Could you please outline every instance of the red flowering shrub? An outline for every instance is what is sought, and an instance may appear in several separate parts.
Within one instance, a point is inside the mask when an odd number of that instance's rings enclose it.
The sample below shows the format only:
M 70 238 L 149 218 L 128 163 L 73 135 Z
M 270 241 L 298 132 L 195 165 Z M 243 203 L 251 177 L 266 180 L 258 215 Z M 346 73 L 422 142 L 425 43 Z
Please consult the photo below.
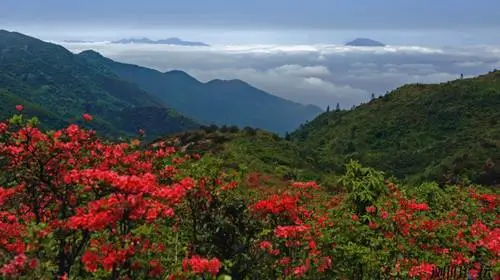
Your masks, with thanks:
M 431 279 L 436 269 L 446 266 L 466 266 L 472 278 L 489 269 L 498 274 L 500 270 L 500 243 L 499 194 L 476 187 L 467 188 L 452 186 L 441 188 L 431 184 L 410 188 L 386 182 L 382 173 L 351 162 L 339 183 L 346 191 L 333 196 L 313 182 L 293 182 L 270 187 L 270 178 L 252 172 L 246 181 L 240 174 L 227 171 L 220 160 L 208 157 L 182 155 L 161 143 L 145 149 L 139 147 L 140 141 L 136 139 L 123 143 L 112 143 L 98 139 L 93 132 L 74 125 L 58 131 L 43 132 L 36 128 L 36 120 L 25 120 L 20 114 L 0 123 L 0 273 L 3 279 L 160 279 L 214 278 L 228 274 L 235 279 L 274 279 L 286 277 L 312 279 L 375 279 L 396 276 L 406 278 Z M 93 118 L 83 115 L 88 122 Z
M 391 183 L 386 183 L 386 191 L 381 192 L 361 214 L 357 210 L 356 201 L 348 198 L 357 195 L 349 194 L 340 208 L 330 209 L 336 226 L 326 231 L 333 246 L 330 254 L 341 261 L 334 263 L 334 274 L 356 278 L 369 279 L 376 278 L 382 270 L 385 275 L 423 279 L 431 279 L 435 269 L 446 266 L 465 266 L 471 269 L 471 273 L 477 273 L 480 269 L 472 263 L 478 262 L 498 273 L 499 269 L 498 240 L 499 217 L 498 194 L 477 194 L 474 188 L 465 189 L 453 186 L 442 189 L 432 184 L 425 184 L 420 187 L 408 189 L 400 188 Z M 355 170 L 348 170 L 342 181 L 358 184 L 360 178 L 347 178 L 354 174 L 360 174 Z M 376 178 L 363 178 L 372 182 L 371 186 L 377 186 Z M 363 192 L 371 192 L 366 187 L 357 189 Z M 360 168 L 353 164 L 351 168 Z
M 82 115 L 82 118 L 86 121 L 92 121 L 93 119 L 93 117 L 89 114 L 86 113 Z
M 5 276 L 15 276 L 20 273 L 40 273 L 47 276 L 53 273 L 60 276 L 85 275 L 89 273 L 134 279 L 143 275 L 163 275 L 163 264 L 149 259 L 155 255 L 162 256 L 164 249 L 163 241 L 150 238 L 160 232 L 174 219 L 176 207 L 183 202 L 186 193 L 198 183 L 189 177 L 175 178 L 175 168 L 164 168 L 184 163 L 188 158 L 179 159 L 171 148 L 161 147 L 146 151 L 137 150 L 135 146 L 124 143 L 107 143 L 97 139 L 92 131 L 84 130 L 75 125 L 59 131 L 44 133 L 31 125 L 23 123 L 22 118 L 11 119 L 11 125 L 21 127 L 16 131 L 8 131 L 9 125 L 3 126 L 0 147 L 2 177 L 0 191 L 0 215 L 4 217 L 1 221 L 5 226 L 0 229 L 0 248 L 4 251 L 0 255 L 0 268 Z M 39 263 L 44 265 L 37 270 L 24 269 L 28 266 L 18 259 L 22 257 L 29 264 Z
M 221 263 L 217 258 L 209 259 L 211 260 L 202 258 L 199 256 L 192 256 L 194 257 L 184 259 L 183 262 L 183 268 L 185 271 L 189 271 L 194 273 L 195 274 L 201 274 L 208 273 L 212 275 L 213 276 L 217 275 L 221 267 Z

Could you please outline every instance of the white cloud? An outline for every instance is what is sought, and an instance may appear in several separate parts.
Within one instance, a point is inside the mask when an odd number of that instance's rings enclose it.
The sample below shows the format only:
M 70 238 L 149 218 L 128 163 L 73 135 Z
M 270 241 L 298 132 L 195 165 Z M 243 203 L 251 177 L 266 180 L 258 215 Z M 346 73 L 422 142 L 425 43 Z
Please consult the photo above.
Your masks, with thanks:
M 241 79 L 256 87 L 281 97 L 303 103 L 312 103 L 323 108 L 338 102 L 346 108 L 369 99 L 372 92 L 378 95 L 407 83 L 438 83 L 458 78 L 462 72 L 465 76 L 482 74 L 500 66 L 500 48 L 493 46 L 480 46 L 457 48 L 431 48 L 416 46 L 389 46 L 381 48 L 367 48 L 347 47 L 336 45 L 217 45 L 210 47 L 191 47 L 156 45 L 122 45 L 102 43 L 64 45 L 76 53 L 90 48 L 118 61 L 136 64 L 164 71 L 175 69 L 183 70 L 201 80 L 206 81 L 217 78 L 222 79 Z
M 331 75 L 331 73 L 327 67 L 323 66 L 303 66 L 295 64 L 296 65 L 285 65 L 275 68 L 271 70 L 284 75 L 300 76 L 305 77 L 311 77 L 326 76 Z

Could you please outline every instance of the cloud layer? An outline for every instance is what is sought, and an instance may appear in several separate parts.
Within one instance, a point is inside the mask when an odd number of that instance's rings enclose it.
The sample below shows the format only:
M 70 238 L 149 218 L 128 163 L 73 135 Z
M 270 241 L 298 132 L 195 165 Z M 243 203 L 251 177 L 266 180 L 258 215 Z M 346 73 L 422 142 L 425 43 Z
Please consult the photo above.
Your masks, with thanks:
M 251 45 L 213 46 L 208 48 L 155 45 L 120 45 L 104 43 L 72 44 L 65 43 L 65 47 L 74 52 L 93 49 L 117 61 L 136 64 L 164 71 L 176 69 L 182 70 L 203 81 L 214 79 L 241 79 L 259 88 L 281 97 L 307 104 L 314 104 L 324 108 L 329 105 L 334 107 L 337 102 L 343 107 L 349 107 L 369 99 L 372 93 L 379 95 L 407 83 L 436 83 L 456 79 L 463 73 L 466 77 L 485 73 L 495 68 L 500 68 L 500 47 L 484 46 L 457 48 L 430 48 L 414 46 L 390 46 L 383 48 L 358 48 L 330 45 Z

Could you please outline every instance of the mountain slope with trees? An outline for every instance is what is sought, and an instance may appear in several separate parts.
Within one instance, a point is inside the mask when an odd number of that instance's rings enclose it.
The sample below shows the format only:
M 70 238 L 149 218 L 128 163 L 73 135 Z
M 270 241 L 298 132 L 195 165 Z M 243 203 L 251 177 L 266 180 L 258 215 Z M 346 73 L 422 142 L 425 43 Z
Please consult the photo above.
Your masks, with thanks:
M 26 112 L 51 121 L 45 122 L 58 128 L 61 123 L 74 121 L 80 119 L 83 113 L 91 113 L 95 118 L 92 127 L 109 136 L 116 136 L 126 134 L 134 134 L 140 128 L 131 124 L 132 119 L 141 122 L 136 115 L 131 115 L 129 111 L 145 107 L 156 109 L 148 111 L 147 119 L 155 119 L 155 126 L 148 131 L 152 136 L 181 131 L 198 127 L 197 123 L 178 114 L 173 114 L 160 99 L 140 89 L 137 85 L 123 80 L 107 69 L 91 63 L 60 46 L 42 41 L 19 33 L 0 30 L 0 76 L 1 104 L 11 104 L 14 100 L 19 104 L 28 104 L 35 109 Z M 6 117 L 10 112 L 2 111 L 2 117 Z
M 495 71 L 478 77 L 428 85 L 420 84 L 405 85 L 386 95 L 349 111 L 334 111 L 323 114 L 291 134 L 293 139 L 314 156 L 317 167 L 327 172 L 342 170 L 345 163 L 351 158 L 358 159 L 364 164 L 390 173 L 402 179 L 418 180 L 429 179 L 441 181 L 459 181 L 467 178 L 475 182 L 487 184 L 500 184 L 500 125 L 500 71 Z
M 316 180 L 327 186 L 336 187 L 339 174 L 345 173 L 345 165 L 352 159 L 359 160 L 362 164 L 384 171 L 390 176 L 416 184 L 425 181 L 437 181 L 441 183 L 465 183 L 469 181 L 491 186 L 500 184 L 500 129 L 498 121 L 500 117 L 500 72 L 496 71 L 479 77 L 429 85 L 417 84 L 403 86 L 385 96 L 375 99 L 352 110 L 335 110 L 322 114 L 285 137 L 259 130 L 247 128 L 241 131 L 230 127 L 204 127 L 202 131 L 183 133 L 160 139 L 172 145 L 197 153 L 213 155 L 224 161 L 227 166 L 236 166 L 286 179 L 307 180 Z
M 176 70 L 163 73 L 159 71 L 135 65 L 117 62 L 105 57 L 94 51 L 83 51 L 79 56 L 84 58 L 110 70 L 125 80 L 135 83 L 145 90 L 163 101 L 174 109 L 201 122 L 208 123 L 214 123 L 218 125 L 236 125 L 241 127 L 250 126 L 280 133 L 294 130 L 302 123 L 315 117 L 321 113 L 321 109 L 311 105 L 304 105 L 280 98 L 258 89 L 240 80 L 213 80 L 206 83 L 201 82 L 184 72 Z

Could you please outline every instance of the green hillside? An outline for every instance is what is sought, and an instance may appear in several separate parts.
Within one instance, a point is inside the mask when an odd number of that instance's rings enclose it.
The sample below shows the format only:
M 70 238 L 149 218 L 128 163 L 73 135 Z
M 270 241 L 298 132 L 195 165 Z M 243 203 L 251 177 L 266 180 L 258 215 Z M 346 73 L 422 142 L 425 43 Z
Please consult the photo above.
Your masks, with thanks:
M 28 105 L 27 112 L 50 121 L 44 122 L 55 128 L 60 126 L 64 123 L 81 119 L 81 115 L 86 112 L 94 115 L 95 121 L 90 125 L 105 135 L 113 136 L 134 134 L 140 128 L 131 119 L 140 123 L 145 121 L 130 114 L 131 109 L 145 107 L 154 107 L 154 110 L 149 110 L 146 119 L 155 119 L 155 127 L 150 126 L 149 135 L 161 135 L 172 132 L 176 132 L 198 127 L 196 123 L 178 114 L 174 114 L 157 98 L 142 90 L 136 85 L 121 79 L 116 75 L 103 67 L 90 63 L 85 59 L 73 54 L 61 46 L 49 43 L 18 33 L 0 30 L 0 94 L 2 107 L 10 106 L 14 103 Z M 8 116 L 8 111 L 2 110 L 2 117 Z
M 419 181 L 425 179 L 444 181 L 457 181 L 465 177 L 476 182 L 487 184 L 500 184 L 500 178 L 500 92 L 500 72 L 496 71 L 475 78 L 451 81 L 446 83 L 429 85 L 419 84 L 405 85 L 387 95 L 348 111 L 329 112 L 304 125 L 292 134 L 293 140 L 314 157 L 316 167 L 326 172 L 340 171 L 348 159 L 353 158 L 360 160 L 364 164 L 391 173 L 399 178 Z
M 240 80 L 214 80 L 207 83 L 202 83 L 184 72 L 176 70 L 164 73 L 151 69 L 129 64 L 120 63 L 104 57 L 95 51 L 83 51 L 79 56 L 111 70 L 123 79 L 137 84 L 144 90 L 151 93 L 176 110 L 188 116 L 205 123 L 214 123 L 220 125 L 236 125 L 242 127 L 249 126 L 279 133 L 295 130 L 300 124 L 317 116 L 321 111 L 318 107 L 304 105 L 280 98 L 258 89 Z
M 325 113 L 291 133 L 287 140 L 273 133 L 247 128 L 240 131 L 231 127 L 205 127 L 204 131 L 183 133 L 162 139 L 173 145 L 192 153 L 209 153 L 220 159 L 228 166 L 274 175 L 282 179 L 316 180 L 326 185 L 335 186 L 339 175 L 345 173 L 345 164 L 351 159 L 356 159 L 365 165 L 379 169 L 400 179 L 416 183 L 429 180 L 445 183 L 472 182 L 487 185 L 500 185 L 500 127 L 498 121 L 500 117 L 500 71 L 478 77 L 431 85 L 416 84 L 403 86 L 387 95 L 348 111 L 344 110 Z
M 213 125 L 197 131 L 184 132 L 158 139 L 150 144 L 154 145 L 160 142 L 164 142 L 171 146 L 177 147 L 180 151 L 192 154 L 197 153 L 201 155 L 208 155 L 222 161 L 223 165 L 229 168 L 239 170 L 246 172 L 258 172 L 274 176 L 285 180 L 294 179 L 318 179 L 323 175 L 313 169 L 310 161 L 314 160 L 303 155 L 297 144 L 283 139 L 276 134 L 248 127 L 241 129 L 234 126 L 230 127 L 225 126 L 219 127 Z

